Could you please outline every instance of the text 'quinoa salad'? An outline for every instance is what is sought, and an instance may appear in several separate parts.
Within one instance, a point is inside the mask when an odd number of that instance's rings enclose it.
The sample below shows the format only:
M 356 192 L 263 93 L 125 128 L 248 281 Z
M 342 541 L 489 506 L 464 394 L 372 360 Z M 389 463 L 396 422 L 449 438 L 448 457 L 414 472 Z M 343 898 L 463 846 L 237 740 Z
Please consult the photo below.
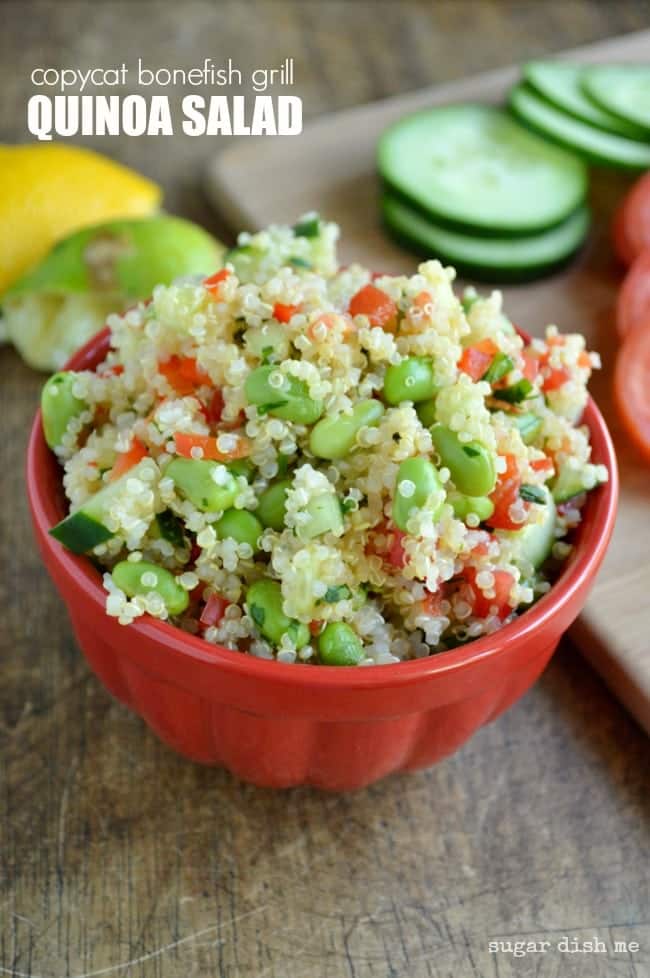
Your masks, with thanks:
M 591 463 L 588 428 L 578 424 L 587 399 L 586 384 L 599 357 L 586 351 L 583 338 L 548 327 L 545 337 L 525 344 L 503 312 L 498 291 L 486 298 L 469 289 L 460 299 L 453 290 L 454 271 L 434 260 L 423 262 L 414 276 L 377 276 L 357 265 L 339 269 L 336 256 L 337 227 L 310 214 L 294 226 L 241 235 L 224 268 L 209 277 L 157 287 L 150 302 L 110 319 L 111 350 L 96 371 L 61 372 L 48 379 L 42 398 L 44 436 L 62 464 L 70 514 L 50 532 L 72 551 L 87 554 L 104 569 L 107 613 L 126 625 L 145 614 L 169 621 L 210 643 L 278 661 L 346 665 L 390 663 L 445 651 L 500 628 L 547 591 L 571 548 L 565 538 L 579 522 L 586 493 L 608 478 L 605 467 Z

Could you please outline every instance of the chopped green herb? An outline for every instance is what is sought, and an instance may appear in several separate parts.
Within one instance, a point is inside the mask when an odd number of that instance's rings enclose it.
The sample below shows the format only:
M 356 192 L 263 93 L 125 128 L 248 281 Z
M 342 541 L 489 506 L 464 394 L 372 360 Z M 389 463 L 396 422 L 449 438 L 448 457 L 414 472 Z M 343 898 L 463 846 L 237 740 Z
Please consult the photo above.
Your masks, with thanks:
M 533 389 L 532 383 L 527 378 L 522 378 L 521 380 L 509 387 L 498 390 L 493 395 L 500 400 L 509 403 L 519 403 L 524 400 L 527 399 Z
M 176 547 L 182 547 L 185 542 L 183 531 L 183 522 L 169 509 L 157 514 L 156 521 L 162 537 Z
M 262 348 L 262 363 L 265 365 L 269 363 L 274 350 L 273 346 L 266 346 Z
M 342 585 L 338 586 L 329 586 L 322 600 L 326 603 L 336 603 L 342 600 L 347 600 L 351 595 L 351 589 L 346 585 Z
M 350 499 L 339 500 L 341 510 L 343 514 L 355 509 L 357 505 L 354 500 Z
M 309 216 L 295 224 L 293 227 L 294 236 L 309 238 L 318 237 L 320 230 L 320 220 L 319 215 L 315 214 Z
M 256 604 L 252 604 L 250 608 L 250 613 L 252 618 L 256 625 L 261 629 L 264 624 L 265 618 L 266 616 L 264 608 Z
M 506 354 L 502 352 L 498 352 L 494 357 L 489 367 L 481 379 L 493 384 L 500 380 L 510 372 L 514 366 L 512 359 Z
M 469 457 L 475 457 L 480 456 L 481 452 L 475 448 L 469 445 L 463 445 L 462 449 L 465 455 Z
M 302 258 L 295 256 L 288 258 L 288 263 L 294 266 L 294 267 L 308 269 L 312 269 L 312 263 Z
M 521 484 L 519 492 L 520 497 L 526 501 L 541 504 L 546 504 L 546 495 L 541 487 L 528 484 Z
M 262 405 L 258 405 L 257 408 L 258 414 L 262 415 L 266 414 L 271 411 L 278 408 L 284 407 L 288 402 L 287 400 L 279 400 L 281 401 L 267 403 Z

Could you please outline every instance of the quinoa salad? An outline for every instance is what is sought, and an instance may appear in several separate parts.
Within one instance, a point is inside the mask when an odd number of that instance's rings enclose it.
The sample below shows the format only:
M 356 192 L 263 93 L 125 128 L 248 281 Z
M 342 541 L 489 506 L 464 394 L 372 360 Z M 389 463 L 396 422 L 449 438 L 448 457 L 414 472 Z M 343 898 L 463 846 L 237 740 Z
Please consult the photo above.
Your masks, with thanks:
M 102 570 L 107 614 L 127 626 L 145 614 L 162 619 L 213 644 L 270 660 L 340 666 L 393 663 L 443 652 L 501 628 L 548 591 L 571 550 L 571 539 L 588 492 L 607 479 L 607 469 L 590 461 L 589 431 L 579 423 L 587 400 L 586 385 L 599 356 L 586 350 L 583 338 L 548 326 L 544 338 L 525 343 L 503 311 L 500 293 L 454 292 L 454 270 L 430 259 L 409 276 L 376 275 L 357 264 L 340 268 L 336 256 L 337 226 L 309 213 L 292 227 L 275 226 L 254 235 L 242 234 L 217 273 L 156 287 L 150 301 L 109 319 L 111 350 L 95 371 L 62 371 L 49 379 L 42 394 L 43 433 L 61 465 L 70 514 L 50 532 L 70 551 L 86 554 Z

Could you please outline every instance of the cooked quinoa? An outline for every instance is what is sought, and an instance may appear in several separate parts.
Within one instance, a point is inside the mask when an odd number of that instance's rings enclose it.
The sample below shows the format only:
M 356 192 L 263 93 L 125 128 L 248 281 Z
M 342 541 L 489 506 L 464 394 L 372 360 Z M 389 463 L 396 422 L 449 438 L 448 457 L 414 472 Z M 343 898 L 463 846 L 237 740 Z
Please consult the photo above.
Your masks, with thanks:
M 340 269 L 336 257 L 337 227 L 308 214 L 294 228 L 277 226 L 240 238 L 221 273 L 155 288 L 151 302 L 109 318 L 112 349 L 96 370 L 55 375 L 47 385 L 43 401 L 45 434 L 64 468 L 63 482 L 72 514 L 53 531 L 70 549 L 87 553 L 104 568 L 107 613 L 126 626 L 145 614 L 167 620 L 213 644 L 285 663 L 388 664 L 441 652 L 500 628 L 547 591 L 572 546 L 566 539 L 579 522 L 586 493 L 608 478 L 604 467 L 590 463 L 589 429 L 579 423 L 587 399 L 586 384 L 598 361 L 579 335 L 562 335 L 550 325 L 544 337 L 525 345 L 502 310 L 501 294 L 454 293 L 454 271 L 433 260 L 422 263 L 413 276 L 376 276 L 358 264 Z

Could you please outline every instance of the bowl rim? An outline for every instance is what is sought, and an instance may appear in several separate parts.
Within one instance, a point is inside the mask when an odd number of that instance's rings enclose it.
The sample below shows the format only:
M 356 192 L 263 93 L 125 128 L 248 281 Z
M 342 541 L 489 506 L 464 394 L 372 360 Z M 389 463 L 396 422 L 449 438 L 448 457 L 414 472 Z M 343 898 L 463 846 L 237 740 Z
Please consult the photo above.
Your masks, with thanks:
M 475 663 L 498 657 L 524 642 L 570 604 L 577 593 L 593 579 L 607 547 L 614 527 L 619 489 L 618 469 L 612 440 L 604 419 L 593 399 L 589 396 L 582 420 L 598 443 L 598 461 L 606 465 L 610 479 L 592 493 L 587 504 L 591 512 L 589 526 L 580 533 L 576 546 L 560 576 L 548 592 L 520 616 L 496 631 L 457 648 L 418 659 L 357 669 L 338 669 L 314 663 L 286 663 L 259 658 L 207 642 L 169 623 L 146 615 L 127 626 L 132 634 L 157 643 L 160 647 L 217 669 L 259 680 L 271 680 L 293 688 L 376 689 L 407 685 L 468 669 Z M 85 599 L 96 606 L 105 617 L 105 594 L 100 573 L 85 555 L 74 555 L 49 535 L 49 531 L 63 515 L 55 500 L 44 491 L 45 481 L 40 476 L 47 456 L 54 457 L 44 440 L 40 408 L 35 415 L 30 434 L 26 462 L 26 486 L 34 526 L 53 559 L 83 594 Z M 109 350 L 110 328 L 105 326 L 71 357 L 62 369 L 94 369 Z M 517 330 L 526 341 L 530 338 L 523 330 Z

